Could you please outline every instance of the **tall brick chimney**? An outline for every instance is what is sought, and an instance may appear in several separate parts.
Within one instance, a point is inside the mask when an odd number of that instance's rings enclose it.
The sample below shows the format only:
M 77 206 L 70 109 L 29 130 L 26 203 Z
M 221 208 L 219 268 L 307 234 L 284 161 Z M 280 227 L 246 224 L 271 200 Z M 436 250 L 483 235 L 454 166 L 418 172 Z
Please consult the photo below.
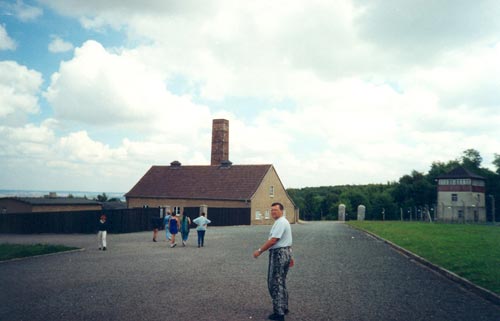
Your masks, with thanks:
M 212 129 L 212 138 L 211 161 L 211 165 L 216 166 L 220 165 L 222 161 L 226 161 L 229 160 L 229 121 L 225 119 L 214 119 Z

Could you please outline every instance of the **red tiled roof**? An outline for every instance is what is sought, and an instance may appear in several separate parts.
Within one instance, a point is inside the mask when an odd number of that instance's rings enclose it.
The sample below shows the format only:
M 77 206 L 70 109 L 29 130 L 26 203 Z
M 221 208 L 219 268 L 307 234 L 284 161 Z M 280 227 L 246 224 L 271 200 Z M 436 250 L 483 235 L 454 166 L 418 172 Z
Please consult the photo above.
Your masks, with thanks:
M 441 175 L 440 175 L 436 178 L 441 179 L 445 179 L 466 178 L 480 179 L 484 180 L 485 178 L 479 175 L 473 173 L 469 170 L 461 166 L 458 167 L 445 174 Z
M 233 165 L 228 168 L 224 168 L 219 166 L 153 166 L 125 196 L 131 197 L 166 198 L 189 199 L 234 200 L 250 200 L 272 165 Z

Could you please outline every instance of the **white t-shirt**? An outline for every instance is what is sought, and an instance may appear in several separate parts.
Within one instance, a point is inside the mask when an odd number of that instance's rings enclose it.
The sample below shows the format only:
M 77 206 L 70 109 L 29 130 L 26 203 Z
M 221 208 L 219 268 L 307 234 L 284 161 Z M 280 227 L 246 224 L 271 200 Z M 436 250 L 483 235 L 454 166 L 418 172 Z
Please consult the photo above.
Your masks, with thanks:
M 277 243 L 273 245 L 270 249 L 274 249 L 284 247 L 292 246 L 292 236 L 290 222 L 289 224 L 288 220 L 283 216 L 276 220 L 272 227 L 269 235 L 269 239 L 273 238 L 277 238 L 279 239 Z
M 200 216 L 193 220 L 194 223 L 198 225 L 197 228 L 198 231 L 206 231 L 206 225 L 212 222 L 204 216 Z

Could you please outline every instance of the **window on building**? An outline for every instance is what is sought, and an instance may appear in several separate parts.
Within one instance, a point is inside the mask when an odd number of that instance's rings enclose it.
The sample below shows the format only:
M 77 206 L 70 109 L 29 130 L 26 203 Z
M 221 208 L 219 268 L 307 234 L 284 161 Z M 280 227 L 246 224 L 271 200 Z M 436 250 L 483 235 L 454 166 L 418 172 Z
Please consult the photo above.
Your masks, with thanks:
M 459 219 L 463 219 L 463 210 L 458 210 L 458 217 Z
M 255 213 L 255 219 L 257 220 L 261 220 L 262 218 L 261 212 L 257 210 Z
M 173 208 L 173 213 L 171 213 L 175 215 L 180 214 L 181 210 L 181 207 L 176 206 L 174 207 Z
M 477 202 L 479 203 L 481 200 L 481 195 L 479 194 L 477 194 Z
M 457 202 L 458 200 L 458 195 L 456 194 L 452 194 L 451 197 L 451 201 L 453 202 Z
M 270 219 L 270 212 L 271 211 L 267 210 L 265 212 L 265 218 L 266 220 Z
M 270 197 L 274 197 L 274 186 L 270 186 L 269 191 L 269 195 Z

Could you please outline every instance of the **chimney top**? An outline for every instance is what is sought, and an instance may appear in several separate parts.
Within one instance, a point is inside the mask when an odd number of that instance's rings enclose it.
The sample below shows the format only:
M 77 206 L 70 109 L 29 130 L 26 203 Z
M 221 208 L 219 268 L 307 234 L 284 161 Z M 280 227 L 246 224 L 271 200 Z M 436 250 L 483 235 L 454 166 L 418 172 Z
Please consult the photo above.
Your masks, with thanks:
M 181 167 L 181 163 L 178 161 L 176 160 L 170 163 L 171 168 L 172 167 L 176 168 Z
M 232 162 L 228 160 L 223 160 L 222 162 L 221 160 L 220 167 L 221 168 L 231 168 L 232 164 Z

